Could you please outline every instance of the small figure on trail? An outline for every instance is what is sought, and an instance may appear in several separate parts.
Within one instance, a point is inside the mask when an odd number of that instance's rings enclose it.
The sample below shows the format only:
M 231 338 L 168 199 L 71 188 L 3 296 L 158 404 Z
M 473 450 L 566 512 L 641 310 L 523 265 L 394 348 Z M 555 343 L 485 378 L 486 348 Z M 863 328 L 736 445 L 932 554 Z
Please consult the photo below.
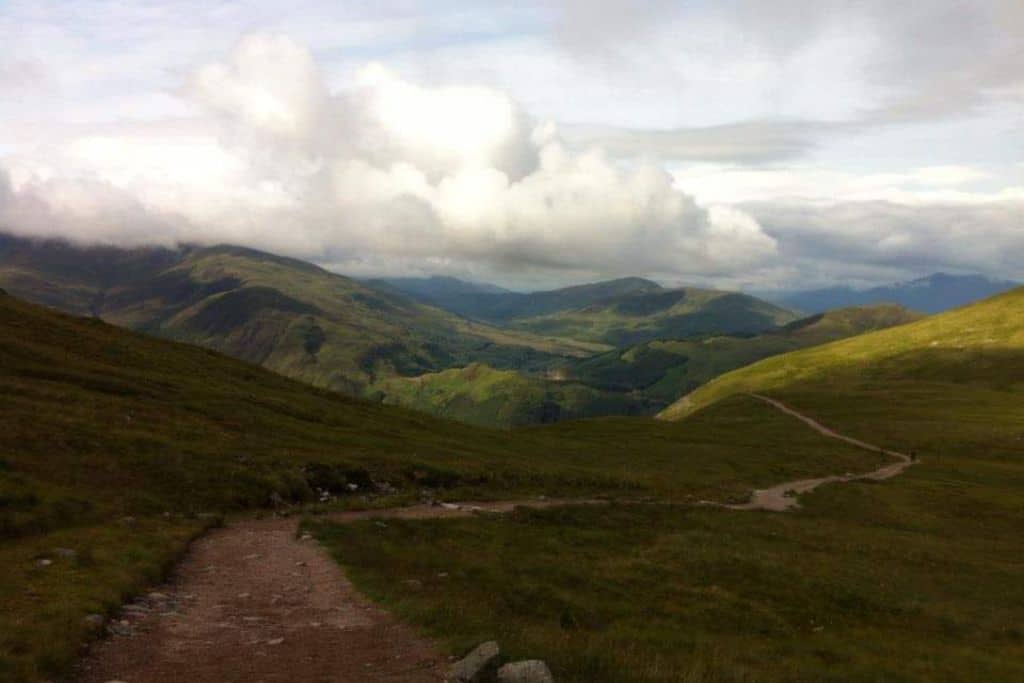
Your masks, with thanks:
M 910 456 L 911 463 L 912 462 L 916 462 L 917 460 L 917 452 L 915 451 L 911 451 Z

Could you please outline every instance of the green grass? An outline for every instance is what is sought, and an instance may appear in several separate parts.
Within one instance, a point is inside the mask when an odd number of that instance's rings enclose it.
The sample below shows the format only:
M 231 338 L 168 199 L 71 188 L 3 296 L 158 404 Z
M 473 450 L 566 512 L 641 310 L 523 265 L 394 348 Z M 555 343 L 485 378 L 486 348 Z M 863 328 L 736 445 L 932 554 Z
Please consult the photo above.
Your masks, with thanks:
M 295 503 L 314 501 L 316 488 L 328 488 L 340 496 L 355 482 L 364 493 L 371 479 L 395 484 L 405 499 L 428 487 L 448 498 L 472 496 L 503 498 L 531 495 L 683 498 L 741 496 L 746 487 L 792 475 L 824 472 L 835 466 L 868 468 L 876 457 L 820 439 L 793 440 L 777 413 L 742 397 L 706 415 L 704 426 L 622 418 L 561 423 L 552 427 L 505 431 L 478 428 L 320 390 L 208 350 L 133 333 L 94 319 L 75 318 L 0 295 L 0 552 L 0 612 L 0 672 L 15 680 L 48 676 L 66 666 L 84 634 L 83 616 L 108 611 L 123 597 L 153 579 L 199 527 L 195 517 L 203 513 L 227 513 L 269 506 L 274 495 Z M 96 562 L 36 568 L 32 560 L 56 547 L 69 547 Z M 126 515 L 138 519 L 133 527 L 119 523 Z
M 372 388 L 387 404 L 404 406 L 428 413 L 479 425 L 505 427 L 609 415 L 653 415 L 681 396 L 718 375 L 769 356 L 919 319 L 920 315 L 891 304 L 843 309 L 797 321 L 775 330 L 752 336 L 724 336 L 679 340 L 658 340 L 573 361 L 562 367 L 539 376 L 477 364 L 413 377 L 393 377 L 377 382 Z
M 620 347 L 632 345 L 655 339 L 669 339 L 720 333 L 757 333 L 795 320 L 797 316 L 791 311 L 744 294 L 694 288 L 683 288 L 671 290 L 634 291 L 609 299 L 596 301 L 585 306 L 532 317 L 520 317 L 508 321 L 509 326 L 533 333 L 609 344 Z
M 885 304 L 842 309 L 795 321 L 778 329 L 751 336 L 715 336 L 694 339 L 658 340 L 574 361 L 564 368 L 564 377 L 603 390 L 637 392 L 652 403 L 663 407 L 720 375 L 768 357 L 918 320 L 923 317 L 898 306 Z
M 495 366 L 537 369 L 606 350 L 607 346 L 531 334 L 468 321 L 447 311 L 419 303 L 395 291 L 380 291 L 308 263 L 239 247 L 122 250 L 113 248 L 81 248 L 54 242 L 33 242 L 0 235 L 0 286 L 18 296 L 77 314 L 91 314 L 116 324 L 172 339 L 203 345 L 315 385 L 357 395 L 372 383 L 386 377 L 415 375 L 473 362 L 485 362 Z
M 509 519 L 388 522 L 385 529 L 366 522 L 350 526 L 312 525 L 361 588 L 441 639 L 456 654 L 485 639 L 498 638 L 513 657 L 545 657 L 562 681 L 944 681 L 1017 680 L 1024 676 L 1024 551 L 1019 534 L 1024 525 L 1024 402 L 973 390 L 920 406 L 909 400 L 895 407 L 881 385 L 875 393 L 827 398 L 817 391 L 778 394 L 790 403 L 854 435 L 920 454 L 921 462 L 890 482 L 829 485 L 803 498 L 804 508 L 792 514 L 636 505 L 520 513 Z M 680 423 L 705 420 L 721 403 Z M 416 578 L 425 585 L 414 591 L 403 580 Z
M 1019 288 L 970 306 L 927 318 L 917 322 L 771 358 L 719 377 L 672 405 L 660 415 L 666 419 L 678 419 L 728 396 L 751 391 L 768 391 L 801 383 L 835 386 L 840 389 L 854 386 L 873 377 L 887 383 L 904 382 L 912 385 L 928 381 L 936 392 L 942 391 L 936 385 L 948 384 L 945 390 L 955 390 L 962 385 L 981 384 L 1011 391 L 1024 381 L 1024 288 Z
M 406 378 L 391 378 L 375 384 L 372 390 L 382 392 L 384 404 L 403 406 L 439 416 L 484 426 L 503 427 L 550 423 L 563 420 L 612 415 L 653 414 L 659 406 L 648 401 L 642 396 L 626 392 L 600 390 L 581 383 L 564 382 L 528 375 L 512 370 L 498 370 L 482 364 L 472 364 L 468 366 Z
M 88 614 L 111 616 L 132 595 L 161 581 L 186 544 L 209 523 L 180 517 L 167 519 L 148 517 L 130 524 L 114 521 L 94 525 L 74 526 L 0 543 L 0 680 L 13 682 L 55 678 L 64 675 L 80 653 L 82 643 L 100 634 L 99 629 L 85 621 Z M 74 551 L 74 557 L 64 557 L 57 553 L 57 549 Z M 42 558 L 54 563 L 44 567 L 37 564 Z
M 387 526 L 311 524 L 361 588 L 442 639 L 455 654 L 484 639 L 499 638 L 511 655 L 547 658 L 560 681 L 942 681 L 1019 680 L 1024 678 L 1024 550 L 1024 335 L 1024 289 L 958 311 L 897 328 L 770 359 L 722 377 L 693 395 L 686 419 L 673 422 L 733 453 L 743 437 L 754 441 L 768 432 L 768 424 L 737 424 L 729 431 L 722 420 L 748 409 L 744 391 L 765 391 L 841 432 L 919 456 L 919 462 L 894 480 L 827 485 L 802 498 L 804 508 L 792 513 L 763 513 L 658 505 L 523 512 L 505 519 L 388 522 Z M 793 439 L 813 438 L 813 432 L 790 417 Z M 424 583 L 421 591 L 401 582 L 411 577 Z M 646 455 L 645 443 L 629 447 Z

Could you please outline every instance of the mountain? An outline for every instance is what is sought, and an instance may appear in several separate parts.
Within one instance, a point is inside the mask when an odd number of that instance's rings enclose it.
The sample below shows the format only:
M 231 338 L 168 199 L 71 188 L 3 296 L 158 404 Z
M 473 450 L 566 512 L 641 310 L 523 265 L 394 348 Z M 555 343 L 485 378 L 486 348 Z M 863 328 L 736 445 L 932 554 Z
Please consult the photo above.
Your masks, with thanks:
M 301 261 L 234 246 L 159 248 L 125 250 L 108 247 L 77 247 L 63 242 L 39 242 L 0 235 L 0 286 L 19 296 L 73 313 L 94 315 L 115 324 L 177 340 L 200 344 L 316 385 L 358 394 L 374 381 L 390 375 L 415 375 L 478 361 L 501 367 L 543 368 L 572 356 L 590 355 L 598 346 L 547 339 L 468 320 L 398 293 L 382 291 Z
M 368 279 L 365 284 L 376 288 L 399 292 L 419 301 L 461 314 L 461 310 L 476 297 L 483 295 L 499 295 L 514 294 L 510 290 L 488 283 L 471 282 L 448 276 L 433 276 L 429 277 L 403 277 Z
M 402 406 L 445 417 L 483 426 L 500 427 L 553 423 L 561 420 L 618 415 L 650 415 L 665 404 L 655 404 L 638 394 L 594 388 L 582 383 L 559 381 L 528 375 L 512 370 L 498 370 L 482 364 L 473 364 L 463 368 L 456 368 L 418 376 L 389 378 L 374 386 L 382 392 L 384 403 Z
M 505 291 L 484 291 L 495 287 L 491 285 L 479 285 L 457 281 L 453 283 L 444 278 L 440 285 L 429 285 L 425 288 L 420 279 L 401 279 L 385 280 L 380 282 L 415 296 L 421 296 L 452 312 L 468 317 L 498 323 L 505 323 L 513 319 L 541 315 L 575 309 L 600 301 L 637 292 L 656 291 L 662 289 L 657 283 L 640 278 L 634 277 L 580 285 L 553 290 L 525 293 Z
M 717 376 L 770 356 L 919 320 L 922 315 L 896 305 L 881 304 L 835 310 L 794 321 L 780 328 L 752 336 L 736 336 L 716 335 L 703 338 L 675 340 L 657 340 L 571 362 L 558 371 L 563 378 L 606 391 L 641 392 L 651 405 L 664 406 Z
M 435 302 L 455 313 L 505 327 L 538 334 L 594 343 L 624 346 L 660 338 L 677 338 L 701 334 L 757 333 L 791 321 L 797 317 L 786 309 L 744 294 L 695 288 L 668 289 L 650 280 L 632 277 L 532 293 L 451 292 Z
M 908 324 L 770 358 L 724 375 L 676 402 L 659 416 L 668 419 L 678 419 L 728 396 L 743 393 L 783 390 L 796 391 L 805 385 L 827 390 L 833 396 L 872 389 L 885 392 L 885 403 L 901 399 L 909 403 L 940 402 L 935 399 L 951 394 L 968 398 L 973 393 L 985 394 L 984 400 L 999 403 L 1008 399 L 1024 387 L 1024 286 L 971 305 Z
M 436 415 L 481 425 L 503 427 L 609 415 L 653 415 L 683 394 L 726 372 L 772 355 L 921 319 L 921 315 L 891 304 L 838 310 L 796 321 L 776 330 L 753 336 L 727 336 L 653 341 L 572 361 L 538 376 L 509 370 L 499 370 L 480 364 L 412 377 L 391 377 L 373 385 L 385 403 L 405 406 Z
M 659 286 L 646 286 L 595 300 L 581 307 L 565 308 L 551 312 L 533 313 L 505 321 L 510 328 L 533 333 L 623 347 L 657 339 L 675 339 L 699 335 L 718 334 L 754 334 L 778 327 L 796 319 L 797 315 L 789 310 L 745 294 L 695 288 L 666 289 Z
M 926 277 L 893 285 L 861 290 L 844 287 L 836 287 L 775 295 L 768 298 L 790 307 L 810 313 L 816 313 L 840 307 L 886 302 L 899 304 L 914 310 L 930 313 L 937 313 L 973 302 L 1016 287 L 1018 283 L 994 280 L 978 275 L 956 275 L 937 273 Z

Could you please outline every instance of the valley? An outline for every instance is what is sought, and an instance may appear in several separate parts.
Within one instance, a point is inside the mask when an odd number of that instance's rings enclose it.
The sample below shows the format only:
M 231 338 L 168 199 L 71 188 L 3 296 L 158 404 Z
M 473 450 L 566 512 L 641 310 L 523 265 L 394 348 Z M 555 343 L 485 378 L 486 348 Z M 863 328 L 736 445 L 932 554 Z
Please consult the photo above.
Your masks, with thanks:
M 246 272 L 244 283 L 216 292 L 154 287 L 147 276 L 82 296 L 112 320 L 70 315 L 0 294 L 0 488 L 3 568 L 0 674 L 18 682 L 67 674 L 79 659 L 79 648 L 119 621 L 122 601 L 163 582 L 191 541 L 220 524 L 242 530 L 253 516 L 289 514 L 337 559 L 358 591 L 389 610 L 385 617 L 420 628 L 432 653 L 462 654 L 482 640 L 498 638 L 511 658 L 544 658 L 564 681 L 785 680 L 828 679 L 839 662 L 843 680 L 871 680 L 881 672 L 965 681 L 965 671 L 1003 680 L 1020 674 L 1016 566 L 1022 560 L 1010 530 L 1024 522 L 1015 491 L 1022 482 L 1023 289 L 928 318 L 893 305 L 842 309 L 752 334 L 651 341 L 620 350 L 491 326 L 390 294 L 376 294 L 410 319 L 429 314 L 455 328 L 525 344 L 539 364 L 525 371 L 497 370 L 481 362 L 409 378 L 396 374 L 369 385 L 384 394 L 376 402 L 283 376 L 264 358 L 232 359 L 231 344 L 282 316 L 323 316 L 350 281 L 315 269 L 290 288 L 311 303 L 258 291 L 299 266 L 220 248 L 180 257 L 157 280 L 187 264 L 190 282 L 216 282 L 224 274 Z M 497 517 L 451 513 L 450 501 L 545 500 L 542 509 L 517 508 Z M 593 415 L 608 396 L 637 398 L 659 386 L 644 405 L 613 404 L 604 418 L 555 420 L 544 412 L 578 404 Z M 141 661 L 157 661 L 142 630 L 129 638 Z M 173 590 L 193 595 L 182 572 L 169 574 Z M 654 418 L 645 416 L 667 403 L 674 383 L 679 399 Z M 201 606 L 178 601 L 185 624 Z M 426 512 L 405 516 L 391 509 L 413 504 Z M 365 290 L 354 289 L 343 306 L 357 306 Z M 288 660 L 268 652 L 267 666 L 284 667 Z M 267 606 L 271 626 L 287 618 Z M 395 401 L 407 383 L 417 392 Z

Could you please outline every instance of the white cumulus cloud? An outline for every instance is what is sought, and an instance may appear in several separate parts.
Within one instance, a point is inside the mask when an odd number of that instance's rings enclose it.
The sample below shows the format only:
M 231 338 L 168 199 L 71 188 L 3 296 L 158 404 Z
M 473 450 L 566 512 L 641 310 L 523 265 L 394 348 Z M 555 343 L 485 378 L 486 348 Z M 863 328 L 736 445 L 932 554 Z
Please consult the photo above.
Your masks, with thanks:
M 674 186 L 672 176 L 653 162 L 612 160 L 600 150 L 565 146 L 553 124 L 532 120 L 505 92 L 482 87 L 417 85 L 374 63 L 365 67 L 349 88 L 332 92 L 309 51 L 286 37 L 253 34 L 243 39 L 226 59 L 195 69 L 179 93 L 204 116 L 189 136 L 163 140 L 158 134 L 82 136 L 45 158 L 10 160 L 8 179 L 0 188 L 0 227 L 19 233 L 118 243 L 233 242 L 331 263 L 362 262 L 407 264 L 417 260 L 463 268 L 470 263 L 500 270 L 546 269 L 609 274 L 626 272 L 698 277 L 763 265 L 774 257 L 776 244 L 751 216 L 734 207 L 703 208 Z

